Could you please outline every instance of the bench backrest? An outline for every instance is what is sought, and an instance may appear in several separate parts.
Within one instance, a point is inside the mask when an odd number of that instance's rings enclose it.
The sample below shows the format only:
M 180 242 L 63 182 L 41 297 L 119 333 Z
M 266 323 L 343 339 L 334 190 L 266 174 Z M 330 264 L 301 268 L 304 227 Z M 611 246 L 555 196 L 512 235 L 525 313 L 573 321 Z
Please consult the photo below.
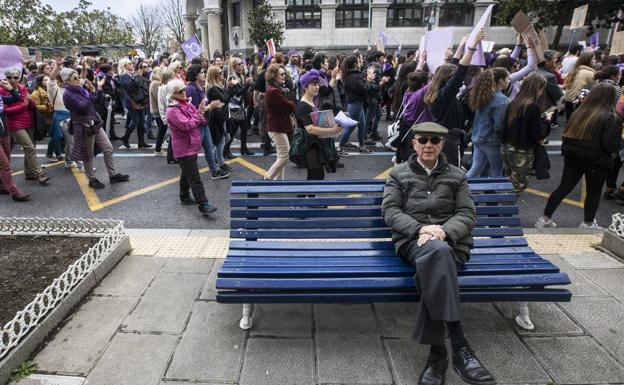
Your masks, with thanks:
M 385 181 L 375 179 L 363 180 L 289 181 L 233 181 L 231 189 L 231 211 L 230 236 L 234 239 L 256 240 L 261 239 L 386 239 L 391 237 L 391 232 L 382 217 L 380 209 Z M 510 183 L 507 178 L 476 178 L 469 180 L 469 187 L 476 205 L 477 223 L 472 236 L 495 238 L 524 235 L 518 215 L 517 198 Z

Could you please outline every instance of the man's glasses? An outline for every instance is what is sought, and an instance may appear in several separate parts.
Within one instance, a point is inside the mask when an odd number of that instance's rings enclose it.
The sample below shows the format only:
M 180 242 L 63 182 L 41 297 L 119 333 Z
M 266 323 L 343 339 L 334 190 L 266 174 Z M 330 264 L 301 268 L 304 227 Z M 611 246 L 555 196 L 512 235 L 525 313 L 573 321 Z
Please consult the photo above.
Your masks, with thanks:
M 434 145 L 440 144 L 443 139 L 441 137 L 437 136 L 432 136 L 430 137 L 424 136 L 417 138 L 418 143 L 422 145 L 428 144 L 426 143 L 429 142 Z

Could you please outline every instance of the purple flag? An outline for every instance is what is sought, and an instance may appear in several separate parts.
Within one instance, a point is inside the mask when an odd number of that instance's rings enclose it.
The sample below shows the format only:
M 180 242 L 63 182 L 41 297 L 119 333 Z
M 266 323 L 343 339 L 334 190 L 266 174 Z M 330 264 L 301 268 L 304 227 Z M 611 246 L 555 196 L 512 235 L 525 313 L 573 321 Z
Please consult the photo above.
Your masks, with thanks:
M 596 32 L 590 36 L 589 39 L 589 45 L 594 47 L 598 47 L 599 45 L 599 32 Z
M 5 79 L 4 71 L 11 70 L 15 69 L 21 72 L 22 68 L 22 53 L 17 46 L 5 45 L 0 45 L 0 79 Z
M 193 58 L 198 57 L 203 53 L 203 49 L 196 35 L 194 35 L 182 44 L 182 48 L 188 60 L 192 60 Z

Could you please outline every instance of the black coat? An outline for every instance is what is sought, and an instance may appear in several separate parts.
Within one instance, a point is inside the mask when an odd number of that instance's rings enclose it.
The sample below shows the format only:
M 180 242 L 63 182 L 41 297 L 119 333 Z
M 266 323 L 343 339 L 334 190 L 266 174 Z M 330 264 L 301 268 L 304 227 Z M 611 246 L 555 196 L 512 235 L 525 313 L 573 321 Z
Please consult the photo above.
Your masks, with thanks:
M 356 69 L 352 69 L 347 72 L 344 82 L 344 89 L 348 103 L 360 102 L 364 102 L 367 96 L 367 92 L 366 83 L 360 72 Z

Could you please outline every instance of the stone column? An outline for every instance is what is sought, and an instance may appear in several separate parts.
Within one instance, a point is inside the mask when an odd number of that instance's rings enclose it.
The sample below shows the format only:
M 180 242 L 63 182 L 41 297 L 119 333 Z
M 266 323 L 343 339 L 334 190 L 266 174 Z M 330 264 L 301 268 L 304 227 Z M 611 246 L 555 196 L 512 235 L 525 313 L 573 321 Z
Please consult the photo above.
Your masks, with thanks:
M 375 48 L 380 32 L 386 30 L 387 10 L 389 6 L 388 0 L 369 0 L 372 2 L 371 5 L 372 10 L 371 11 L 372 15 L 371 22 L 371 40 L 370 44 Z
M 322 37 L 321 41 L 325 42 L 326 46 L 331 46 L 335 45 L 335 37 L 336 11 L 337 5 L 336 0 L 323 0 L 320 6 L 321 10 L 321 29 Z
M 203 52 L 203 56 L 206 58 L 210 57 L 209 37 L 208 20 L 206 15 L 201 15 L 198 21 L 199 23 L 201 34 L 201 40 Z
M 185 23 L 185 39 L 189 39 L 190 38 L 194 35 L 196 34 L 196 29 L 195 22 L 197 18 L 197 15 L 188 14 L 184 14 L 183 16 Z
M 217 50 L 223 54 L 222 36 L 221 29 L 221 16 L 222 10 L 216 1 L 217 6 L 206 7 L 201 11 L 207 16 L 207 22 L 208 46 L 210 50 L 209 55 L 212 58 L 214 54 L 215 50 Z
M 268 2 L 270 6 L 272 11 L 275 15 L 276 20 L 282 21 L 283 22 L 285 26 L 286 20 L 285 13 L 287 8 L 286 1 L 284 0 L 268 0 Z M 262 51 L 263 48 L 261 47 L 260 47 Z M 265 50 L 267 48 L 265 47 L 264 47 Z

